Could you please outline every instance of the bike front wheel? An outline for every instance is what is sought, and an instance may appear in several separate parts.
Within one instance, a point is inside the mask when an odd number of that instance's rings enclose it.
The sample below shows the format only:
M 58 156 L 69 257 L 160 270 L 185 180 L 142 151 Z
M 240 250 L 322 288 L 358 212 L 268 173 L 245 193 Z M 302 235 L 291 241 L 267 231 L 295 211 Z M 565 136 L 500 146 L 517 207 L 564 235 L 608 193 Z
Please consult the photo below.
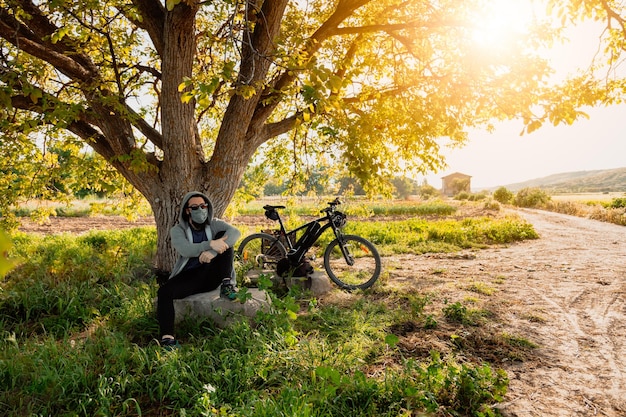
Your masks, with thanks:
M 243 270 L 248 276 L 273 273 L 275 272 L 277 263 L 286 256 L 287 251 L 284 245 L 280 242 L 278 238 L 266 233 L 257 233 L 248 236 L 242 241 L 237 250 L 237 258 Z
M 344 235 L 339 239 L 335 239 L 329 244 L 324 253 L 324 266 L 329 277 L 334 282 L 340 287 L 347 290 L 364 289 L 371 287 L 376 281 L 380 275 L 382 266 L 381 258 L 375 246 L 369 241 L 362 237 L 354 235 Z

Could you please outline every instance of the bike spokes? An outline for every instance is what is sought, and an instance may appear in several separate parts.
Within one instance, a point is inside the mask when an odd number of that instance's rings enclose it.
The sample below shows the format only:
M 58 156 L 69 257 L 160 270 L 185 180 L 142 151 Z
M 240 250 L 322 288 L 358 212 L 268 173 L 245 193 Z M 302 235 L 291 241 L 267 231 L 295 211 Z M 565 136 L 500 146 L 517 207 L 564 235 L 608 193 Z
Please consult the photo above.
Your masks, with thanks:
M 342 238 L 341 243 L 337 240 L 331 242 L 325 254 L 325 266 L 330 278 L 341 287 L 347 289 L 367 288 L 373 284 L 379 276 L 381 269 L 381 260 L 374 246 L 368 241 L 358 236 L 348 235 Z

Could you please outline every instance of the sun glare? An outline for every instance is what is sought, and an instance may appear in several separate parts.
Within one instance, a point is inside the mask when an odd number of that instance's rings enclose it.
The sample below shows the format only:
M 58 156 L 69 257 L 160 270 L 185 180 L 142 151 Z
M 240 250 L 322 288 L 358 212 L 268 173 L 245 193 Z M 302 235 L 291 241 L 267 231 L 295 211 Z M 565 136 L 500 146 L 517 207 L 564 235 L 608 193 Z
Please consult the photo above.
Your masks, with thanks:
M 529 28 L 536 18 L 536 15 L 532 0 L 486 0 L 484 8 L 477 13 L 474 23 L 473 40 L 482 47 L 491 48 L 495 48 L 504 47 L 513 38 L 527 32 Z

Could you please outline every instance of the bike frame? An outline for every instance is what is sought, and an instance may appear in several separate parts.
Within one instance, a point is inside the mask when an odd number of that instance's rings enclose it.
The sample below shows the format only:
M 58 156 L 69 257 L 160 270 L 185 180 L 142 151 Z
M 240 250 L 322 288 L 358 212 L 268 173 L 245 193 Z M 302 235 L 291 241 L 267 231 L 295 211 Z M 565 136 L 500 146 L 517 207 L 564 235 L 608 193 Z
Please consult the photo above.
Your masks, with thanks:
M 331 207 L 324 210 L 325 215 L 309 222 L 289 231 L 286 229 L 278 211 L 274 209 L 278 215 L 279 229 L 279 239 L 283 236 L 288 246 L 288 252 L 303 250 L 306 252 L 316 243 L 319 238 L 327 229 L 331 228 L 336 238 L 340 239 L 342 235 L 341 231 L 334 223 L 332 217 L 332 213 L 334 213 L 334 205 L 331 205 Z M 296 234 L 301 230 L 306 229 L 301 239 L 305 236 L 312 234 L 308 231 L 310 226 L 315 223 L 320 224 L 320 228 L 314 234 L 311 240 L 308 244 L 295 246 L 290 237 L 291 234 Z
M 310 245 L 306 245 L 309 249 L 316 243 L 319 238 L 328 228 L 332 228 L 336 237 L 338 237 L 341 233 L 333 224 L 331 220 L 328 215 L 327 215 L 314 220 L 313 220 L 294 229 L 288 231 L 284 226 L 280 218 L 279 217 L 280 229 L 280 236 L 285 238 L 286 243 L 287 242 L 289 250 L 297 250 L 302 248 L 299 246 L 295 247 L 289 236 L 293 233 L 296 233 L 304 229 L 308 229 L 313 223 L 327 222 L 321 225 L 320 229 L 315 233 L 316 237 Z M 305 231 L 305 235 L 310 233 Z

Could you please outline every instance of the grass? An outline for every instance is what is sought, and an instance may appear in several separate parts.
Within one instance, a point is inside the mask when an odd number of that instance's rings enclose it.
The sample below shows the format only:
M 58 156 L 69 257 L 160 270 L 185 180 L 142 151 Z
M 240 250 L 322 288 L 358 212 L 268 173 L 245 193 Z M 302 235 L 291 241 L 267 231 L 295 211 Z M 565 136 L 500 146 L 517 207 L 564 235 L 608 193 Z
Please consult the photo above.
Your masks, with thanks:
M 467 290 L 477 293 L 489 296 L 493 295 L 496 290 L 488 284 L 483 282 L 475 281 L 474 280 L 467 288 Z
M 551 196 L 550 201 L 538 208 L 549 211 L 606 222 L 619 225 L 626 226 L 626 199 L 623 197 L 624 193 L 614 194 L 584 194 L 578 195 L 576 194 Z M 620 198 L 616 194 L 621 196 Z
M 418 218 L 380 222 L 357 222 L 349 220 L 345 228 L 346 233 L 360 235 L 374 243 L 382 255 L 406 253 L 453 252 L 463 249 L 484 248 L 494 244 L 507 244 L 512 242 L 538 238 L 537 234 L 529 223 L 523 222 L 517 217 L 504 217 L 498 220 L 488 217 L 477 217 L 466 219 L 452 219 L 430 220 Z M 324 234 L 319 242 L 320 246 L 325 247 L 332 237 L 331 234 Z
M 308 295 L 293 291 L 273 299 L 273 311 L 222 330 L 209 321 L 184 321 L 177 330 L 183 347 L 176 352 L 164 352 L 153 339 L 158 331 L 153 302 L 157 287 L 149 265 L 157 243 L 154 227 L 118 231 L 94 232 L 79 236 L 14 234 L 11 254 L 24 262 L 0 282 L 0 406 L 8 416 L 37 415 L 131 416 L 186 415 L 230 416 L 405 416 L 418 414 L 484 416 L 498 415 L 493 406 L 501 401 L 509 383 L 505 372 L 484 360 L 466 360 L 467 349 L 479 350 L 477 340 L 488 340 L 508 357 L 521 357 L 532 345 L 513 335 L 489 335 L 485 323 L 493 317 L 486 308 L 468 308 L 458 301 L 434 310 L 437 294 L 422 294 L 410 288 L 392 290 L 382 284 L 364 292 L 349 293 L 321 303 Z M 354 222 L 352 232 L 374 241 L 383 254 L 449 250 L 497 245 L 535 237 L 532 227 L 515 218 L 438 219 L 429 221 L 409 218 L 403 220 Z M 406 344 L 413 338 L 424 340 L 441 333 L 450 347 L 446 352 L 428 347 L 422 355 Z M 491 287 L 475 282 L 478 297 Z

